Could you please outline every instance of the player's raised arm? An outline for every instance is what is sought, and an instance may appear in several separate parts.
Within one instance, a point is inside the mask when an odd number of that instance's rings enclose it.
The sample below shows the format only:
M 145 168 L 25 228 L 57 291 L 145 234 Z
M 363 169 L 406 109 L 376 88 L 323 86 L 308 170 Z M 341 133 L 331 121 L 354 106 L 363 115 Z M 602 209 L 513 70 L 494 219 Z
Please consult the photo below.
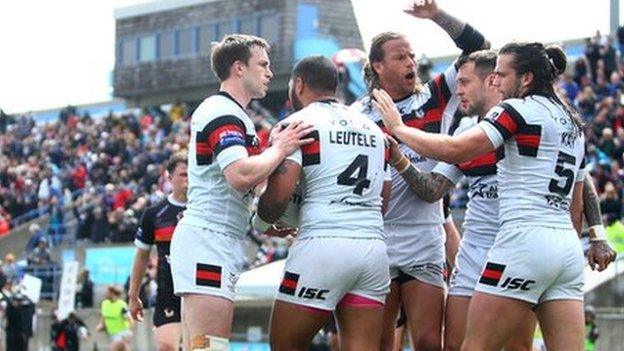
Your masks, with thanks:
M 403 12 L 418 18 L 427 19 L 431 20 L 444 29 L 464 55 L 468 54 L 475 51 L 490 48 L 490 42 L 478 31 L 469 24 L 449 14 L 438 6 L 436 0 L 416 0 Z

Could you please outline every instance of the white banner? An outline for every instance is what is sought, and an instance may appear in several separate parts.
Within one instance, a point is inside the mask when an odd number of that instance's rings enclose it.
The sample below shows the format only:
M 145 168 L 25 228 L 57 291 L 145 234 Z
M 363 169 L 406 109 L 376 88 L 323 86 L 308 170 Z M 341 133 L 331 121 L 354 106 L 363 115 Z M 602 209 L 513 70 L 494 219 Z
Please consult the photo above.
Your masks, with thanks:
M 57 316 L 59 320 L 65 319 L 70 312 L 74 311 L 76 290 L 77 286 L 77 278 L 79 266 L 78 261 L 69 261 L 63 263 L 63 270 L 61 283 L 58 304 Z
M 22 288 L 22 293 L 28 297 L 34 304 L 38 303 L 40 298 L 42 283 L 41 279 L 31 275 L 25 274 L 20 284 Z

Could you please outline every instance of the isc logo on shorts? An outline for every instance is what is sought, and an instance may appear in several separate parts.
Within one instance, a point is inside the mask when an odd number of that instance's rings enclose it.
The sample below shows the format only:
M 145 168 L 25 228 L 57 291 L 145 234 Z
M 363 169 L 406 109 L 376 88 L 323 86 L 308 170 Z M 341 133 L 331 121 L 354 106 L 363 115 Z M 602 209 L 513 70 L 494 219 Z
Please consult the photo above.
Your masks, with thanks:
M 491 263 L 493 262 L 487 262 L 486 267 L 483 272 L 479 281 L 482 284 L 494 286 L 498 286 L 498 282 L 499 283 L 506 266 L 501 264 Z M 513 290 L 518 289 L 527 291 L 530 290 L 530 285 L 534 284 L 536 281 L 522 278 L 507 277 L 503 282 L 500 287 L 506 289 Z
M 299 277 L 299 274 L 294 273 L 286 271 L 278 292 L 293 296 L 296 294 Z M 326 289 L 313 288 L 302 286 L 299 290 L 297 297 L 308 299 L 313 299 L 324 300 L 326 299 L 325 295 L 330 291 Z

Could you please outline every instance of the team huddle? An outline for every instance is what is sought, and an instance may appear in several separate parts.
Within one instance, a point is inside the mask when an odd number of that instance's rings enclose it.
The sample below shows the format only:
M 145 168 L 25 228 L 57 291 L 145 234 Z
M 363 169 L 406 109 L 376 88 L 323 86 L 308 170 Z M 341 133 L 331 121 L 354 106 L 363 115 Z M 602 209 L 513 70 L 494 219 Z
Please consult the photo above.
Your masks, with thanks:
M 253 123 L 244 110 L 250 100 L 265 97 L 272 76 L 268 44 L 262 38 L 236 34 L 227 36 L 212 49 L 212 70 L 221 83 L 220 92 L 204 100 L 192 115 L 189 155 L 174 155 L 167 169 L 173 185 L 173 194 L 146 212 L 136 236 L 137 252 L 129 291 L 131 315 L 143 317 L 137 291 L 152 245 L 157 245 L 159 257 L 158 292 L 153 322 L 159 350 L 177 350 L 181 336 L 185 351 L 228 351 L 236 284 L 246 259 L 244 250 L 248 223 L 261 233 L 278 236 L 297 235 L 290 249 L 270 321 L 271 350 L 308 350 L 315 335 L 334 314 L 341 350 L 393 350 L 401 348 L 394 335 L 400 309 L 404 311 L 414 350 L 531 350 L 533 336 L 538 320 L 548 350 L 584 350 L 583 288 L 585 259 L 578 236 L 585 216 L 590 234 L 589 265 L 602 271 L 616 256 L 606 241 L 595 190 L 585 171 L 583 126 L 575 111 L 556 94 L 553 84 L 566 67 L 566 56 L 560 48 L 539 43 L 508 43 L 495 54 L 481 32 L 439 9 L 435 1 L 417 1 L 404 11 L 417 18 L 429 19 L 444 29 L 463 52 L 448 69 L 425 84 L 419 82 L 414 54 L 405 35 L 393 32 L 380 33 L 372 41 L 364 74 L 370 93 L 349 107 L 337 99 L 338 70 L 330 60 L 321 56 L 305 57 L 294 66 L 288 89 L 295 112 L 272 129 L 269 147 L 261 152 Z M 470 188 L 461 241 L 453 225 L 443 214 L 442 199 L 464 176 Z M 249 211 L 258 188 L 264 188 L 254 215 Z

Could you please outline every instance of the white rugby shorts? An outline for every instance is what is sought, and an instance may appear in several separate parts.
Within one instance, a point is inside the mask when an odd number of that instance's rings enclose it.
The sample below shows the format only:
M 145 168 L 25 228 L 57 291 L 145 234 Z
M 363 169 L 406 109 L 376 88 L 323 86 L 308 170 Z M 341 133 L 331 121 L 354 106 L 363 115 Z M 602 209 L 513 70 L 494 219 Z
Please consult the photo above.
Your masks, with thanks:
M 573 228 L 557 228 L 538 226 L 518 226 L 504 229 L 499 233 L 493 246 L 490 251 L 476 288 L 477 291 L 526 301 L 535 305 L 552 300 L 568 299 L 583 300 L 584 270 L 585 261 L 580 242 Z
M 290 249 L 287 259 L 283 279 L 277 296 L 278 300 L 326 311 L 333 311 L 347 294 L 383 304 L 390 284 L 386 246 L 382 239 L 358 239 L 335 237 L 312 237 L 297 241 Z
M 188 293 L 223 297 L 233 301 L 235 296 L 235 285 L 243 268 L 246 259 L 244 247 L 246 239 L 212 231 L 208 229 L 181 223 L 176 226 L 170 248 L 171 268 L 175 295 L 182 295 Z

